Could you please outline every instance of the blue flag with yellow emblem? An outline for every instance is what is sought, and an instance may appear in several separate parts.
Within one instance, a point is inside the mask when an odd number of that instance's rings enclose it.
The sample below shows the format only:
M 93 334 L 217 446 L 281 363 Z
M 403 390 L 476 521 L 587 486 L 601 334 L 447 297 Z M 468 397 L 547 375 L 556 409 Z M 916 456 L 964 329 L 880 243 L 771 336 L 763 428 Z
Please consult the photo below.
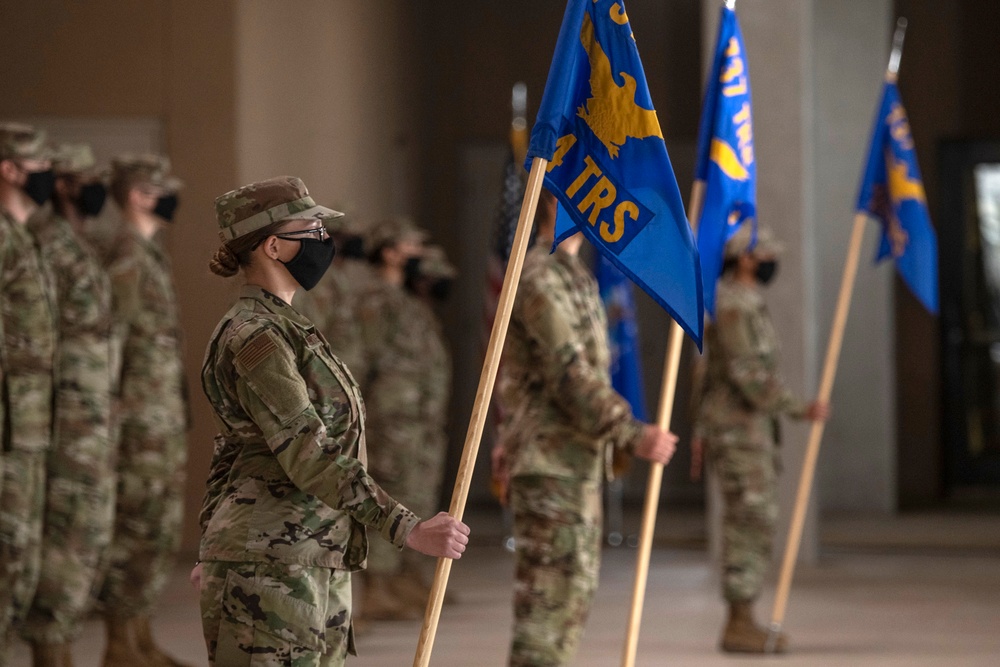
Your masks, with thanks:
M 884 85 L 882 98 L 874 125 L 869 153 L 858 196 L 857 209 L 878 219 L 882 226 L 882 239 L 877 253 L 876 262 L 892 257 L 904 282 L 929 312 L 938 314 L 938 259 L 936 234 L 931 223 L 909 123 L 895 81 L 887 80 Z
M 549 160 L 544 183 L 571 216 L 578 229 L 614 264 L 661 305 L 700 346 L 703 332 L 702 287 L 697 251 L 650 95 L 631 28 L 621 0 L 569 0 L 527 155 Z
M 740 222 L 756 216 L 756 167 L 753 141 L 751 95 L 744 44 L 735 11 L 724 6 L 721 12 L 715 56 L 708 80 L 699 130 L 696 178 L 705 182 L 703 206 L 698 225 L 697 241 L 701 261 L 705 308 L 714 317 L 716 283 L 721 273 L 725 242 L 741 227 Z
M 608 338 L 611 363 L 610 371 L 613 388 L 630 403 L 634 418 L 647 422 L 647 411 L 641 371 L 638 328 L 634 298 L 632 292 L 632 284 L 622 272 L 610 262 L 604 254 L 598 253 L 596 260 L 596 275 L 600 293 L 608 317 Z

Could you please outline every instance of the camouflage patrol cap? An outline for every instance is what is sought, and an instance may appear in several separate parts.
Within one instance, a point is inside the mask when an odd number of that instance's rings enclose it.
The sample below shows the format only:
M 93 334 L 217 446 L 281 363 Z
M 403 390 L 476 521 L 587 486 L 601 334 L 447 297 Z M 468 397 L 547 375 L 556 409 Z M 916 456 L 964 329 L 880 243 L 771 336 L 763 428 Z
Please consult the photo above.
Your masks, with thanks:
M 176 192 L 184 185 L 180 180 L 170 174 L 171 166 L 170 160 L 165 156 L 154 154 L 122 154 L 112 159 L 111 166 L 111 178 L 112 182 L 124 183 L 127 187 L 144 184 L 160 187 L 169 192 Z
M 51 158 L 51 151 L 46 142 L 46 133 L 29 125 L 18 123 L 5 123 L 0 125 L 0 160 L 35 159 L 43 160 Z
M 725 259 L 734 259 L 751 250 L 757 255 L 767 257 L 778 256 L 783 252 L 784 246 L 774 236 L 769 228 L 761 224 L 757 225 L 756 242 L 751 248 L 753 240 L 753 225 L 751 220 L 743 223 L 739 230 L 726 242 L 724 253 Z
M 220 235 L 224 241 L 235 239 L 279 221 L 288 220 L 316 219 L 324 222 L 341 218 L 343 213 L 316 204 L 301 179 L 287 175 L 249 184 L 218 197 L 215 201 L 216 214 L 220 229 Z
M 421 256 L 419 266 L 419 272 L 423 275 L 429 278 L 440 279 L 445 279 L 454 278 L 457 274 L 457 270 L 448 260 L 442 247 L 435 245 L 430 245 L 425 247 Z
M 376 222 L 369 230 L 368 236 L 365 240 L 365 247 L 371 251 L 375 251 L 385 246 L 410 241 L 421 243 L 427 238 L 427 232 L 418 226 L 410 219 L 406 217 L 400 216 Z
M 69 174 L 84 174 L 93 172 L 96 165 L 96 160 L 90 145 L 65 143 L 55 147 L 52 157 L 52 167 L 56 173 Z

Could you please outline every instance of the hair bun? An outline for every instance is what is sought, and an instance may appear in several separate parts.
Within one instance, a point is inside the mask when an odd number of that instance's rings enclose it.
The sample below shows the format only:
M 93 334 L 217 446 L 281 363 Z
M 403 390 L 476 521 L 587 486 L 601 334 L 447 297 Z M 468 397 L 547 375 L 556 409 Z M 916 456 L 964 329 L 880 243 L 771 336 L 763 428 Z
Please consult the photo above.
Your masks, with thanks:
M 215 253 L 208 266 L 212 272 L 223 277 L 231 277 L 237 274 L 239 270 L 239 263 L 237 257 L 225 242 Z

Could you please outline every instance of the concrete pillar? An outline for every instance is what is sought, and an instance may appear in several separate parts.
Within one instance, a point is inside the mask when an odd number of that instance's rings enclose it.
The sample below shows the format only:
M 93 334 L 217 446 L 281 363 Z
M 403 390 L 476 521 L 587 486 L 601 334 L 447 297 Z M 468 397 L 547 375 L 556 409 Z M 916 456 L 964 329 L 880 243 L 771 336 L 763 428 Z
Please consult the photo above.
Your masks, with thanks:
M 758 213 L 761 223 L 769 225 L 786 245 L 778 280 L 766 294 L 783 347 L 782 371 L 790 388 L 806 397 L 816 393 L 846 249 L 857 186 L 887 50 L 891 0 L 757 0 L 736 5 L 746 44 L 754 105 L 754 130 L 758 172 Z M 891 510 L 894 496 L 893 371 L 891 352 L 890 274 L 863 261 L 857 295 L 848 327 L 834 398 L 836 414 L 829 424 L 820 455 L 819 472 L 802 539 L 800 562 L 815 562 L 818 550 L 816 506 Z M 808 426 L 786 422 L 783 431 L 784 474 L 779 487 L 781 510 L 774 559 L 781 558 L 804 456 Z M 720 2 L 703 4 L 706 60 L 714 46 Z M 718 511 L 709 511 L 713 554 L 718 552 Z M 866 254 L 874 244 L 871 232 L 866 240 Z M 718 495 L 712 495 L 709 504 L 718 504 Z

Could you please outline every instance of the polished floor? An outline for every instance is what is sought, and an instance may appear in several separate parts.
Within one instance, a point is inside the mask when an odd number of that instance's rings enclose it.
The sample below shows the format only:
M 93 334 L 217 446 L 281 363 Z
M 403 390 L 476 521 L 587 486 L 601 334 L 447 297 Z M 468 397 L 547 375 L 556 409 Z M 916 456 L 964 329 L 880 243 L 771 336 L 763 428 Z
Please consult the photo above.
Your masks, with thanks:
M 842 519 L 825 522 L 823 555 L 818 564 L 798 569 L 785 623 L 792 640 L 792 653 L 783 657 L 739 658 L 721 655 L 715 647 L 724 610 L 718 599 L 716 573 L 702 550 L 659 546 L 653 552 L 637 665 L 711 666 L 741 663 L 813 666 L 856 665 L 866 666 L 1000 665 L 1000 517 L 950 517 L 943 515 L 875 521 Z M 496 540 L 480 538 L 453 569 L 450 588 L 459 596 L 458 604 L 444 609 L 430 664 L 442 667 L 504 666 L 509 635 L 512 558 Z M 601 585 L 575 666 L 619 665 L 635 566 L 635 550 L 623 547 L 605 549 Z M 175 656 L 196 665 L 206 665 L 195 596 L 186 582 L 186 567 L 179 567 L 154 626 L 158 638 Z M 412 664 L 420 622 L 377 624 L 359 639 L 360 656 L 348 662 L 354 667 L 392 667 Z M 77 646 L 76 667 L 99 666 L 104 641 L 101 627 L 93 621 Z M 15 646 L 13 667 L 29 667 L 30 661 L 26 646 Z M 761 620 L 769 614 L 770 597 L 759 608 Z

